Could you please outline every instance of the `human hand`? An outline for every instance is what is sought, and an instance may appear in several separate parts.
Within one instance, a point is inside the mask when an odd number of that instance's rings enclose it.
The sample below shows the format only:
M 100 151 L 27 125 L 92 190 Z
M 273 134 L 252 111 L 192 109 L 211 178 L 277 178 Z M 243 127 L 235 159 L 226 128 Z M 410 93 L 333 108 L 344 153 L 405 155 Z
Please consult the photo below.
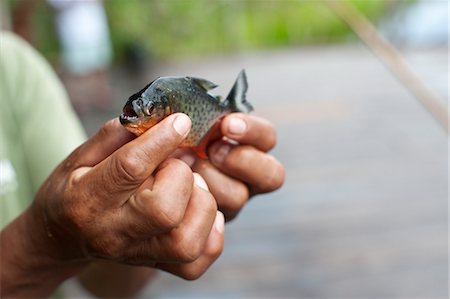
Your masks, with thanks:
M 226 220 L 232 220 L 244 206 L 251 196 L 276 190 L 284 183 L 284 169 L 281 163 L 268 153 L 276 144 L 276 132 L 271 123 L 261 117 L 240 113 L 232 113 L 222 120 L 220 128 L 223 138 L 212 143 L 208 149 L 209 160 L 196 159 L 191 155 L 183 154 L 183 158 L 191 162 L 192 169 L 205 179 L 211 192 L 216 200 L 220 211 L 224 213 Z
M 168 117 L 138 138 L 134 139 L 116 120 L 110 121 L 92 138 L 72 153 L 52 174 L 39 191 L 31 209 L 38 224 L 42 218 L 50 237 L 47 243 L 53 245 L 48 250 L 50 254 L 62 261 L 87 260 L 94 258 L 101 258 L 128 264 L 153 266 L 162 269 L 187 279 L 194 279 L 200 276 L 220 254 L 223 248 L 223 216 L 217 209 L 217 204 L 203 179 L 180 160 L 167 158 L 179 145 L 190 129 L 190 121 L 185 115 L 176 114 Z

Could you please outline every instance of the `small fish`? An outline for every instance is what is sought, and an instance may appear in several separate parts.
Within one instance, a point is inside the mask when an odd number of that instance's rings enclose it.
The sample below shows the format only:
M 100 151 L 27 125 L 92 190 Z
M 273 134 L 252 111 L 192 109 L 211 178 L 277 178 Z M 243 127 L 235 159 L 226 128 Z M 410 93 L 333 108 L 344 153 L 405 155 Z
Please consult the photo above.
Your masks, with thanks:
M 241 70 L 231 90 L 226 98 L 222 101 L 220 96 L 213 96 L 207 92 L 218 86 L 208 80 L 192 77 L 161 77 L 150 83 L 141 90 L 129 97 L 119 118 L 122 125 L 130 131 L 138 136 L 169 115 L 178 112 L 186 113 L 192 120 L 192 128 L 180 147 L 192 147 L 199 157 L 207 159 L 206 148 L 210 139 L 217 131 L 222 118 L 232 112 L 241 112 L 248 113 L 254 109 L 245 97 L 248 87 L 245 70 Z

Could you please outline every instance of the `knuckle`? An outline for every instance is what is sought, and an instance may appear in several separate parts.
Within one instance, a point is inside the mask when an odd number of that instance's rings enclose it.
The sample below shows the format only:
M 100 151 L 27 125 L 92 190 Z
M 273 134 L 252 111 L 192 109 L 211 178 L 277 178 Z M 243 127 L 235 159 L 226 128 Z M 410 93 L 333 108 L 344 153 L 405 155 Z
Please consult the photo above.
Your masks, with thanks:
M 190 167 L 184 162 L 178 159 L 174 158 L 169 158 L 171 159 L 166 160 L 167 165 L 174 168 L 178 174 L 184 177 L 190 176 L 192 173 L 192 171 Z
M 114 169 L 116 170 L 117 178 L 121 183 L 123 181 L 128 182 L 134 182 L 144 177 L 146 173 L 145 163 L 143 163 L 136 155 L 124 154 L 119 156 L 115 156 L 114 163 Z
M 189 263 L 193 262 L 199 258 L 202 253 L 202 247 L 201 242 L 198 241 L 193 234 L 186 233 L 182 235 L 175 248 L 175 253 L 179 261 L 183 263 Z
M 83 198 L 84 196 L 78 198 L 74 198 L 73 195 L 74 190 L 70 190 L 69 188 L 64 191 L 64 199 L 63 204 L 61 207 L 64 217 L 71 225 L 75 227 L 79 230 L 83 230 L 83 224 L 92 220 L 92 214 L 97 212 L 97 206 L 92 202 L 81 201 L 79 198 Z
M 199 279 L 206 271 L 206 269 L 200 269 L 196 268 L 194 269 L 189 269 L 184 271 L 180 273 L 180 277 L 186 280 L 191 281 Z
M 111 119 L 103 124 L 102 126 L 94 136 L 93 138 L 99 140 L 104 140 L 104 137 L 114 135 L 117 131 L 117 119 Z
M 248 145 L 241 145 L 236 147 L 232 148 L 225 160 L 225 165 L 229 167 L 237 167 L 242 166 L 243 163 L 246 162 L 249 157 L 251 157 L 250 153 L 253 148 L 252 146 Z
M 109 135 L 111 133 L 115 132 L 117 130 L 117 126 L 115 125 L 116 121 L 115 119 L 112 119 L 104 123 L 100 130 L 101 135 L 102 134 L 106 134 Z
M 157 218 L 158 214 L 155 214 L 155 211 L 159 211 L 151 204 L 155 201 L 154 194 L 148 189 L 144 189 L 131 196 L 128 201 L 128 205 L 130 213 L 131 213 L 127 220 L 125 228 L 123 234 L 133 239 L 137 239 L 147 235 L 150 233 L 159 232 L 160 226 Z M 165 228 L 161 230 L 165 231 Z
M 245 166 L 247 167 L 251 167 L 253 166 L 249 164 L 252 164 L 255 160 L 255 153 L 256 149 L 252 146 L 248 145 L 243 145 L 233 149 L 230 155 L 227 157 L 231 158 L 226 160 L 227 163 L 228 161 L 229 166 L 238 170 Z
M 180 160 L 175 158 L 171 158 L 161 163 L 159 170 L 166 168 L 170 174 L 170 179 L 174 181 L 176 186 L 182 188 L 183 193 L 191 193 L 190 189 L 193 185 L 194 179 L 193 173 L 191 169 L 187 164 Z M 187 187 L 187 190 L 183 190 Z M 163 192 L 165 190 L 160 190 Z
M 223 196 L 224 200 L 221 200 L 219 206 L 226 209 L 228 211 L 233 213 L 241 210 L 247 201 L 249 196 L 249 190 L 244 184 L 240 183 L 235 183 L 232 188 L 228 188 L 226 193 Z
M 210 192 L 206 192 L 204 193 L 205 197 L 204 208 L 208 216 L 209 215 L 215 215 L 215 214 L 217 210 L 217 203 L 215 199 L 211 193 Z
M 205 216 L 203 217 L 209 217 L 213 220 L 215 216 L 218 209 L 218 205 L 216 200 L 213 195 L 209 192 L 203 192 L 201 196 L 203 197 L 202 204 L 202 210 Z
M 91 237 L 91 240 L 88 245 L 88 250 L 91 256 L 110 259 L 115 260 L 121 260 L 126 248 L 127 248 L 127 243 L 124 238 L 119 237 L 115 235 L 113 235 L 106 233 L 98 234 Z
M 156 214 L 155 219 L 161 230 L 165 231 L 169 231 L 179 227 L 179 226 L 183 220 L 184 216 L 184 210 L 180 208 L 173 207 L 170 205 L 166 204 L 159 207 L 159 212 Z
M 223 251 L 224 247 L 224 243 L 222 242 L 217 242 L 209 246 L 205 252 L 205 255 L 209 257 L 209 260 L 214 261 L 220 256 Z
M 191 169 L 183 162 L 177 159 L 169 159 L 163 163 L 162 168 L 170 168 L 170 174 L 169 179 L 173 179 L 177 181 L 170 193 L 164 188 L 156 188 L 152 190 L 155 197 L 152 202 L 156 203 L 149 207 L 148 213 L 154 215 L 155 220 L 160 228 L 165 231 L 169 231 L 179 227 L 184 218 L 186 210 L 186 206 L 180 203 L 187 203 L 192 191 L 193 181 L 193 175 Z M 157 199 L 164 199 L 162 200 L 155 200 Z

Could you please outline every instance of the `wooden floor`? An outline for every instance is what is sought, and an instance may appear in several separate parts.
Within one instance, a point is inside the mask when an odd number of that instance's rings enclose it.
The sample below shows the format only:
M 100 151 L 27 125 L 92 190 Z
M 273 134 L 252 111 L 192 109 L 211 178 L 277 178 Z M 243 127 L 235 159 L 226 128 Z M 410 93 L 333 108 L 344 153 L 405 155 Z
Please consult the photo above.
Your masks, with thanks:
M 250 87 L 248 97 L 256 109 L 256 113 L 271 120 L 277 128 L 279 143 L 273 154 L 285 164 L 287 173 L 286 183 L 280 191 L 253 199 L 236 220 L 226 227 L 226 250 L 209 272 L 196 282 L 188 282 L 163 273 L 140 295 L 144 298 L 448 298 L 448 142 L 445 133 L 399 82 L 361 45 L 339 47 L 295 49 L 218 58 L 209 58 L 155 66 L 149 76 L 174 75 L 194 75 L 207 78 L 221 85 L 217 93 L 226 94 L 241 68 L 246 68 Z M 408 59 L 423 79 L 447 101 L 448 97 L 448 53 L 444 50 L 405 52 Z M 91 133 L 104 119 L 85 116 L 85 123 Z M 134 90 L 118 90 L 117 94 L 130 95 Z

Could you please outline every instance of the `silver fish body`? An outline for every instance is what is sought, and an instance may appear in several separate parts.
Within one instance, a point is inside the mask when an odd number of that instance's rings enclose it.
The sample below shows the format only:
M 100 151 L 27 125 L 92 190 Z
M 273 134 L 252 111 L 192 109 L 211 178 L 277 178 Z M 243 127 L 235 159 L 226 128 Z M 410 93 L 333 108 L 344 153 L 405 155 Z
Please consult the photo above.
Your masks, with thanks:
M 192 77 L 162 77 L 157 79 L 149 84 L 140 91 L 132 95 L 128 100 L 124 107 L 120 120 L 125 127 L 138 136 L 167 116 L 173 113 L 180 112 L 187 114 L 191 118 L 192 124 L 192 128 L 188 135 L 181 145 L 187 147 L 194 147 L 199 146 L 203 139 L 219 120 L 231 112 L 243 112 L 247 113 L 253 110 L 253 107 L 247 102 L 245 97 L 248 86 L 245 71 L 242 69 L 228 96 L 223 100 L 208 93 L 208 91 L 218 86 L 208 80 Z

